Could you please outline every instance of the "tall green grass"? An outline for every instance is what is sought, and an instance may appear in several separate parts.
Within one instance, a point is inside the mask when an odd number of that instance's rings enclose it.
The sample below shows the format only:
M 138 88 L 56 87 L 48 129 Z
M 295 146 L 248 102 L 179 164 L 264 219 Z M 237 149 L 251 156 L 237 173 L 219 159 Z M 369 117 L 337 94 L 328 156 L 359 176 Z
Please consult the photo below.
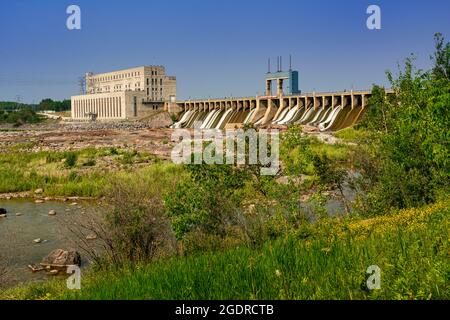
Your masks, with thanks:
M 448 253 L 448 243 L 450 210 L 447 203 L 438 206 L 395 213 L 391 217 L 364 221 L 346 220 L 325 220 L 314 225 L 307 237 L 303 232 L 301 238 L 292 234 L 283 239 L 266 243 L 260 249 L 240 248 L 219 252 L 212 252 L 201 255 L 157 261 L 149 264 L 105 272 L 93 272 L 82 278 L 82 290 L 78 292 L 64 290 L 62 282 L 36 286 L 9 292 L 10 297 L 56 299 L 446 299 L 450 298 L 450 263 Z M 368 276 L 365 271 L 372 265 L 378 265 L 381 269 L 381 289 L 370 291 L 365 284 Z
M 364 130 L 358 129 L 353 128 L 355 127 L 351 127 L 339 131 L 335 133 L 335 136 L 341 139 L 346 142 L 352 142 L 356 143 L 360 140 L 368 137 L 368 132 Z
M 150 175 L 155 170 L 163 171 L 167 169 L 169 174 L 179 176 L 183 167 L 176 168 L 172 165 L 161 164 L 150 155 L 137 153 L 128 163 L 153 162 L 138 169 L 127 168 L 112 170 L 101 165 L 96 160 L 105 157 L 109 157 L 118 164 L 122 164 L 122 158 L 128 156 L 128 152 L 109 149 L 84 149 L 79 151 L 67 152 L 24 152 L 13 150 L 9 153 L 0 153 L 0 193 L 13 192 L 32 191 L 38 188 L 43 188 L 46 196 L 74 196 L 97 197 L 103 196 L 111 181 L 119 175 L 126 175 L 133 179 L 140 179 Z

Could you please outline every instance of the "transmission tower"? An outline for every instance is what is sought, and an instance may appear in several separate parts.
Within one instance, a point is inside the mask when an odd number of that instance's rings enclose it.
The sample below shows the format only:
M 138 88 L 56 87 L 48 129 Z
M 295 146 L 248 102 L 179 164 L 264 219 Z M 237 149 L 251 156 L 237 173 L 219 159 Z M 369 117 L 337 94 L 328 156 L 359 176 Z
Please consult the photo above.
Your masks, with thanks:
M 79 81 L 80 94 L 82 95 L 86 94 L 86 79 L 83 75 L 81 78 L 80 76 L 78 83 Z

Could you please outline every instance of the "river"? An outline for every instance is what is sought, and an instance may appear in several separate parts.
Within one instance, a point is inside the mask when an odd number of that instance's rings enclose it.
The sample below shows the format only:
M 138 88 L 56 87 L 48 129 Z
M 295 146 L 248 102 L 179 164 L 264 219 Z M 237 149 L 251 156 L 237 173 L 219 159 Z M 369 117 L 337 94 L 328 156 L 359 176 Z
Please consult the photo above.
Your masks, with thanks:
M 71 233 L 67 232 L 60 221 L 69 215 L 79 214 L 87 208 L 92 206 L 88 203 L 79 203 L 75 205 L 71 202 L 65 202 L 49 201 L 41 204 L 37 204 L 33 201 L 29 200 L 0 200 L 0 208 L 6 209 L 8 213 L 6 218 L 0 218 L 0 256 L 6 258 L 6 262 L 8 269 L 8 283 L 12 285 L 25 282 L 36 281 L 43 281 L 49 278 L 46 272 L 41 272 L 33 273 L 27 266 L 30 264 L 37 264 L 54 249 L 67 249 L 75 247 Z M 56 210 L 56 216 L 51 216 L 48 214 L 50 210 Z M 33 239 L 42 239 L 42 243 L 34 243 Z M 87 262 L 84 258 L 83 265 L 87 266 Z

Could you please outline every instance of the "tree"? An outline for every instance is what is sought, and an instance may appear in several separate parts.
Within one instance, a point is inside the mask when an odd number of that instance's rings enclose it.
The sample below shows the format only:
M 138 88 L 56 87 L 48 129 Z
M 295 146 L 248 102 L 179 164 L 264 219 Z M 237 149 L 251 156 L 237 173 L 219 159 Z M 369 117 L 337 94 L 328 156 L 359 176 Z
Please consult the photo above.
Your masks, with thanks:
M 39 103 L 38 108 L 38 110 L 44 111 L 49 110 L 53 110 L 54 102 L 52 99 L 44 99 Z
M 435 33 L 435 41 L 436 51 L 432 57 L 431 57 L 434 62 L 434 67 L 432 71 L 433 76 L 437 79 L 445 79 L 450 82 L 450 43 L 445 43 L 444 36 L 440 33 Z
M 373 200 L 372 210 L 382 212 L 391 208 L 401 208 L 418 206 L 435 201 L 440 194 L 448 194 L 450 182 L 449 175 L 449 139 L 450 115 L 448 109 L 450 105 L 450 83 L 448 79 L 450 60 L 450 44 L 444 44 L 442 36 L 436 36 L 436 42 L 435 65 L 432 70 L 425 72 L 415 69 L 412 58 L 407 59 L 404 68 L 400 69 L 396 78 L 390 71 L 387 76 L 395 93 L 387 97 L 379 87 L 374 87 L 373 96 L 370 102 L 371 106 L 362 124 L 372 133 L 368 142 L 371 150 L 377 150 L 371 154 L 361 147 L 361 153 L 365 152 L 367 157 L 378 156 L 376 160 L 371 162 L 378 164 L 376 170 L 378 175 L 368 198 Z M 375 175 L 365 173 L 373 179 Z
M 39 110 L 44 111 L 54 111 L 58 112 L 62 111 L 66 111 L 70 110 L 71 106 L 71 102 L 70 100 L 56 101 L 53 100 L 48 98 L 49 99 L 44 99 L 39 103 L 38 108 Z

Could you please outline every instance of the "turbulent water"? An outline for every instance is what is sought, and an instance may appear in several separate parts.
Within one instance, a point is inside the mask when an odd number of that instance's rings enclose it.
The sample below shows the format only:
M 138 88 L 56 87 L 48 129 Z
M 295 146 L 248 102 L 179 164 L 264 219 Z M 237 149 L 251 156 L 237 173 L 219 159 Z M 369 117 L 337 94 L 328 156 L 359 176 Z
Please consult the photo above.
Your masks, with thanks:
M 272 119 L 267 119 L 258 112 L 258 119 L 255 118 L 256 109 L 241 111 L 230 109 L 225 110 L 220 109 L 209 111 L 195 111 L 191 110 L 184 112 L 181 116 L 179 121 L 172 126 L 174 128 L 193 128 L 195 123 L 201 129 L 224 129 L 227 124 L 248 124 L 252 121 L 256 126 L 269 124 L 276 125 L 284 125 L 299 124 L 313 126 L 317 127 L 321 131 L 334 131 L 342 129 L 352 125 L 358 121 L 363 112 L 362 107 L 349 108 L 349 107 L 344 108 L 339 105 L 333 108 L 329 107 L 325 108 L 320 107 L 315 109 L 310 104 L 308 108 L 296 106 L 280 110 L 274 115 Z
M 26 265 L 33 264 L 37 264 L 48 254 L 53 250 L 58 248 L 65 249 L 74 248 L 73 237 L 68 231 L 67 233 L 60 221 L 69 215 L 73 215 L 80 214 L 89 205 L 84 203 L 80 205 L 73 206 L 71 203 L 55 202 L 46 202 L 42 204 L 37 204 L 28 200 L 14 200 L 4 201 L 0 200 L 0 208 L 5 208 L 8 213 L 6 218 L 0 218 L 0 255 L 4 257 L 8 266 L 8 276 L 14 284 L 21 282 L 36 281 L 43 280 L 49 278 L 45 272 L 32 273 Z M 53 209 L 57 212 L 57 216 L 49 216 L 48 212 Z M 42 243 L 38 244 L 33 243 L 33 239 L 42 239 Z M 86 266 L 87 260 L 83 259 L 84 266 Z M 16 213 L 23 214 L 18 217 Z

